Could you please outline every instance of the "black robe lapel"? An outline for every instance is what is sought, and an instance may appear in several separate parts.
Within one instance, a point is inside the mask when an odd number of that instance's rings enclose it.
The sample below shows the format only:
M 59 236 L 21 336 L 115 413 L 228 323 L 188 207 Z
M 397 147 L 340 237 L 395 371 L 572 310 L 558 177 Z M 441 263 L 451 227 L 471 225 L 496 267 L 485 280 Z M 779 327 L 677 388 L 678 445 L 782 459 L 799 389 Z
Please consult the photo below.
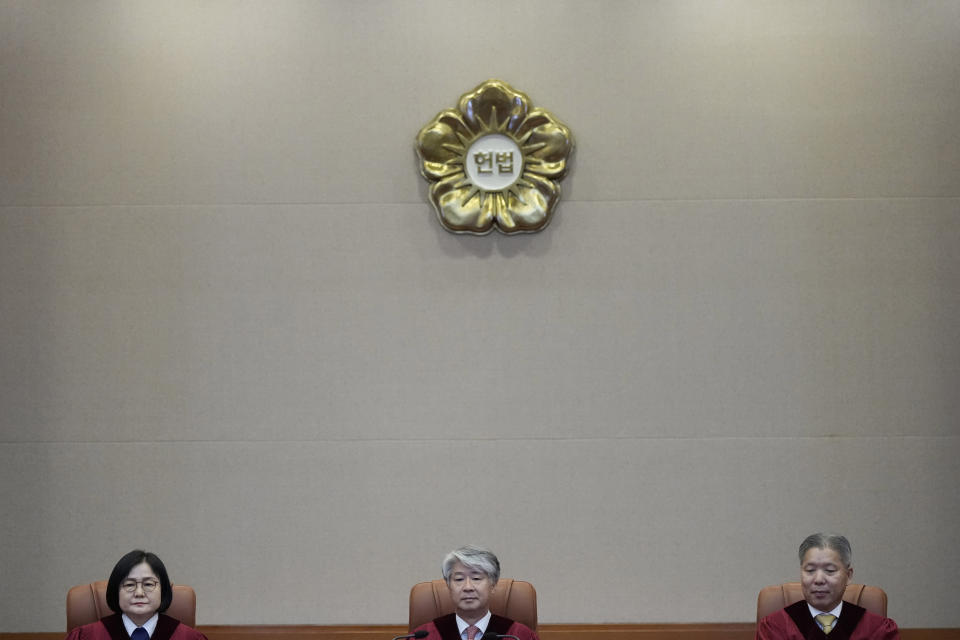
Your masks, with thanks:
M 865 609 L 845 601 L 841 610 L 841 614 L 830 634 L 825 634 L 810 614 L 806 601 L 802 600 L 785 608 L 786 611 L 804 637 L 809 640 L 849 640 L 864 614 Z
M 113 615 L 100 619 L 112 640 L 130 640 L 122 620 L 121 614 L 113 614 Z M 160 613 L 157 625 L 150 640 L 169 640 L 180 623 L 180 621 Z
M 103 624 L 112 640 L 130 640 L 123 623 L 121 614 L 114 614 L 101 619 L 101 623 Z
M 800 632 L 806 640 L 825 640 L 827 637 L 816 623 L 810 614 L 809 609 L 805 600 L 801 600 L 785 608 L 786 611 Z
M 863 608 L 848 602 L 844 602 L 841 611 L 841 613 L 833 630 L 829 635 L 830 640 L 848 640 L 852 635 L 864 615 L 866 610 Z
M 455 614 L 447 614 L 447 615 L 436 618 L 433 622 L 439 633 L 442 640 L 462 640 L 456 623 Z
M 500 616 L 492 614 L 487 628 L 487 632 L 494 632 L 498 634 L 507 634 L 510 628 L 513 624 L 513 620 Z
M 460 632 L 456 622 L 455 614 L 448 614 L 435 619 L 433 622 L 443 640 L 461 640 Z M 485 632 L 493 632 L 499 634 L 507 634 L 510 628 L 513 624 L 513 620 L 493 614 Z
M 179 621 L 169 616 L 160 613 L 156 628 L 153 635 L 151 636 L 151 640 L 169 640 L 180 623 Z

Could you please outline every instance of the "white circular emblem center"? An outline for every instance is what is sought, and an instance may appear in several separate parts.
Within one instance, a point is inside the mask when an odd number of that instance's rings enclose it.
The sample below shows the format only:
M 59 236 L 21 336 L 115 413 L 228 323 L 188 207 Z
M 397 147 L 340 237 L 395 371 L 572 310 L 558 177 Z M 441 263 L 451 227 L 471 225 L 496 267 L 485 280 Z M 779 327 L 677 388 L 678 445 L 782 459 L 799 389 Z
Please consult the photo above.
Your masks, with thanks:
M 519 147 L 510 137 L 500 134 L 490 134 L 479 138 L 469 148 L 465 157 L 466 172 L 472 183 L 482 190 L 491 192 L 504 190 L 514 184 L 521 175 L 523 167 L 523 158 Z

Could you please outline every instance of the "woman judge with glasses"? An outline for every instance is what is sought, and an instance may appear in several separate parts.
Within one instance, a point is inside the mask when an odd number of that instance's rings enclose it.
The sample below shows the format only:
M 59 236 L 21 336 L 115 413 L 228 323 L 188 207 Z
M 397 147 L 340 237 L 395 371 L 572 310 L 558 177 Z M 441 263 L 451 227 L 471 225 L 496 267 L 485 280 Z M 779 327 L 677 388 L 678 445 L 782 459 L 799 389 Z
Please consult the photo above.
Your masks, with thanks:
M 78 627 L 70 631 L 66 640 L 207 640 L 202 633 L 162 613 L 169 607 L 173 596 L 171 583 L 164 565 L 156 555 L 142 550 L 133 550 L 121 558 L 114 567 L 107 584 L 106 597 L 108 606 L 115 613 L 96 622 Z

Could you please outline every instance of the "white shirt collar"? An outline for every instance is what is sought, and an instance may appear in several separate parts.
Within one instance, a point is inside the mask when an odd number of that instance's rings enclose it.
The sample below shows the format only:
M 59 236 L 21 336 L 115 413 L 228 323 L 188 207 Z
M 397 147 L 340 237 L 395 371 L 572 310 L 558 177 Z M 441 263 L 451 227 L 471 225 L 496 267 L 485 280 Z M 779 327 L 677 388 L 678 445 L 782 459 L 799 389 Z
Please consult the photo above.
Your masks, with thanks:
M 828 613 L 833 615 L 839 619 L 841 610 L 843 605 L 842 599 L 841 601 L 833 610 L 829 611 L 821 611 L 815 608 L 808 603 L 807 603 L 811 616 L 815 617 L 817 615 L 824 613 Z
M 151 638 L 158 623 L 159 613 L 155 613 L 150 619 L 145 622 L 142 626 L 147 632 Z M 122 620 L 128 636 L 132 636 L 134 630 L 139 627 L 124 613 L 122 616 Z
M 481 638 L 485 632 L 491 618 L 492 613 L 488 610 L 484 616 L 473 625 L 478 628 L 478 632 L 476 636 L 477 640 Z M 465 637 L 465 631 L 470 625 L 458 615 L 455 616 L 461 638 Z

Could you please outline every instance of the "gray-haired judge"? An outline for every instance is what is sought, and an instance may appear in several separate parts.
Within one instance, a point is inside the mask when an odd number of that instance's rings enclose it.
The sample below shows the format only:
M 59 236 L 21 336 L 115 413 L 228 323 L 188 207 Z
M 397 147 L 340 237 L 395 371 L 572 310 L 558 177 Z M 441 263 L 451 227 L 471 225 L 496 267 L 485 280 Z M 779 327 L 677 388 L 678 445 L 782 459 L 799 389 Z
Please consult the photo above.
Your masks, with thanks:
M 480 640 L 485 633 L 490 632 L 515 636 L 521 640 L 539 640 L 535 632 L 523 624 L 501 616 L 492 614 L 489 609 L 489 601 L 496 588 L 500 573 L 500 564 L 496 556 L 489 550 L 473 546 L 464 546 L 450 552 L 444 559 L 442 565 L 442 574 L 456 608 L 456 612 L 439 617 L 415 630 L 427 632 L 426 640 Z
M 829 640 L 900 640 L 897 625 L 890 619 L 871 613 L 856 605 L 842 600 L 845 589 L 853 574 L 852 553 L 849 541 L 842 535 L 818 533 L 808 536 L 801 544 L 799 550 L 801 569 L 801 588 L 804 599 L 762 619 L 757 626 L 756 640 L 823 640 L 829 636 Z

